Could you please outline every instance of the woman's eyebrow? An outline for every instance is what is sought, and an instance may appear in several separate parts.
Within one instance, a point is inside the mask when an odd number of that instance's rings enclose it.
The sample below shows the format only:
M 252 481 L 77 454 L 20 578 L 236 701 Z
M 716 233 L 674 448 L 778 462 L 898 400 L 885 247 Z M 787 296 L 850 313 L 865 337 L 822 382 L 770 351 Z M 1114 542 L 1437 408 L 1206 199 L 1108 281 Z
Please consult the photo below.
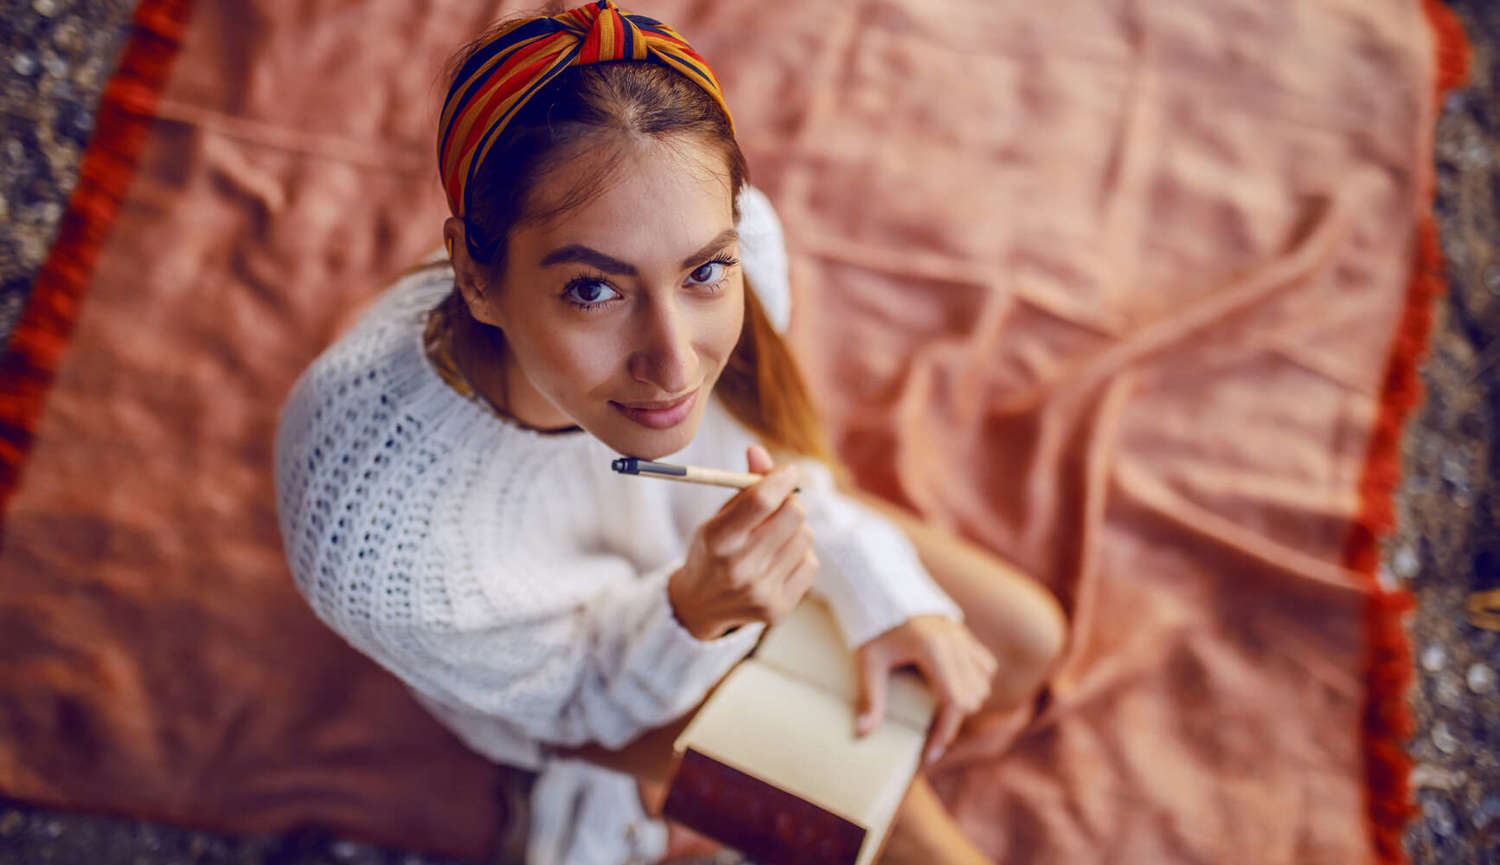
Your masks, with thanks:
M 578 262 L 590 265 L 608 273 L 633 277 L 638 273 L 634 266 L 601 252 L 579 244 L 569 244 L 548 252 L 539 262 L 542 267 L 563 263 Z M 736 228 L 727 228 L 700 249 L 683 260 L 682 267 L 687 268 L 708 257 L 723 247 L 740 239 Z

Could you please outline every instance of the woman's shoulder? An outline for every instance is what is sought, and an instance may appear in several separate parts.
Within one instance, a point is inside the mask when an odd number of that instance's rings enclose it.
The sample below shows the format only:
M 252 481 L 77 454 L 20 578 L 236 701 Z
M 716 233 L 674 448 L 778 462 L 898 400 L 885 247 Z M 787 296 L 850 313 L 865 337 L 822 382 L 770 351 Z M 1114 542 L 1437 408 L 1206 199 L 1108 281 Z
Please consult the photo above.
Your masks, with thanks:
M 437 305 L 454 289 L 453 267 L 445 260 L 425 262 L 407 270 L 381 289 L 361 307 L 346 317 L 337 335 L 310 366 L 309 371 L 322 371 L 330 367 L 352 366 L 358 368 L 404 356 L 398 350 L 413 342 L 414 335 L 420 334 L 428 312 Z
M 443 385 L 436 371 L 429 367 L 421 349 L 421 335 L 427 313 L 453 289 L 452 268 L 444 261 L 413 269 L 394 280 L 347 320 L 336 337 L 315 356 L 294 382 L 280 409 L 281 435 L 335 423 L 349 410 L 362 411 L 374 402 L 389 412 L 402 408 L 410 410 L 412 401 L 435 397 L 436 385 Z
M 421 348 L 421 330 L 426 311 L 439 302 L 452 285 L 451 268 L 430 268 L 407 273 L 383 290 L 331 344 L 322 350 L 294 382 L 279 411 L 273 453 L 279 509 L 284 519 L 304 519 L 315 500 L 307 492 L 315 483 L 328 497 L 359 497 L 361 485 L 384 483 L 412 484 L 411 472 L 436 470 L 455 453 L 441 427 L 462 423 L 467 401 L 457 394 L 443 395 L 446 385 L 428 364 Z

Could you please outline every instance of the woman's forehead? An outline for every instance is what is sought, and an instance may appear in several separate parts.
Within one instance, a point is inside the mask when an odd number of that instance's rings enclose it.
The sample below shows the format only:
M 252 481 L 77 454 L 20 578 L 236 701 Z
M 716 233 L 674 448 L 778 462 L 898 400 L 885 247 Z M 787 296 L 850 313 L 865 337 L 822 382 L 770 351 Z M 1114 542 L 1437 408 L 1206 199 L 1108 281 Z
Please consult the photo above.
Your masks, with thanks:
M 731 182 L 724 161 L 662 148 L 633 148 L 622 153 L 609 176 L 599 179 L 598 164 L 586 158 L 564 164 L 538 185 L 534 200 L 544 211 L 582 192 L 587 200 L 558 214 L 554 219 L 526 225 L 515 239 L 534 255 L 533 264 L 552 251 L 566 246 L 584 246 L 609 254 L 649 255 L 658 260 L 687 256 L 733 227 Z M 578 190 L 578 183 L 597 182 L 595 189 Z

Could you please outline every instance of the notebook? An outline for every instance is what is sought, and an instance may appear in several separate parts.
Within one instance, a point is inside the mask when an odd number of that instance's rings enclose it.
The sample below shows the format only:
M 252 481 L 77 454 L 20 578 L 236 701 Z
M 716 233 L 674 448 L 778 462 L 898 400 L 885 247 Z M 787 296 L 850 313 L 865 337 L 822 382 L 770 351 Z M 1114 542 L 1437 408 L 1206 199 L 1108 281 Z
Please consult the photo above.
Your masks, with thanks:
M 936 700 L 915 673 L 898 671 L 889 683 L 886 718 L 876 731 L 861 739 L 855 736 L 856 669 L 825 602 L 810 596 L 792 613 L 768 630 L 754 654 L 733 669 L 673 743 L 678 762 L 663 807 L 663 814 L 740 851 L 762 865 L 865 865 L 877 859 L 894 815 L 917 770 Z

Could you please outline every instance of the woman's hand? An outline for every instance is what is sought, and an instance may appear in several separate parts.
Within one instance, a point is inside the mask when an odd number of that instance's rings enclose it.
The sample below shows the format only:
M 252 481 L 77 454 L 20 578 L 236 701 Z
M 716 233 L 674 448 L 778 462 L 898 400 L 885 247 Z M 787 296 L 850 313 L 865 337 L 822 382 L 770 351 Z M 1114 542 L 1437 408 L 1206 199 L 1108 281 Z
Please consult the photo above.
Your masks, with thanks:
M 998 668 L 997 659 L 960 623 L 943 615 L 920 615 L 888 630 L 858 647 L 856 657 L 860 683 L 857 730 L 862 737 L 875 730 L 884 718 L 888 678 L 892 669 L 907 664 L 915 664 L 937 696 L 939 705 L 924 748 L 924 759 L 929 762 L 936 759 L 954 739 L 964 718 L 979 708 L 989 694 L 992 680 Z
M 819 564 L 812 550 L 812 532 L 805 524 L 805 510 L 792 494 L 798 478 L 795 465 L 775 469 L 767 451 L 757 444 L 746 449 L 749 471 L 767 476 L 739 492 L 694 532 L 685 564 L 669 579 L 668 594 L 678 620 L 699 640 L 713 639 L 738 626 L 755 622 L 774 623 L 797 605 L 811 585 Z

